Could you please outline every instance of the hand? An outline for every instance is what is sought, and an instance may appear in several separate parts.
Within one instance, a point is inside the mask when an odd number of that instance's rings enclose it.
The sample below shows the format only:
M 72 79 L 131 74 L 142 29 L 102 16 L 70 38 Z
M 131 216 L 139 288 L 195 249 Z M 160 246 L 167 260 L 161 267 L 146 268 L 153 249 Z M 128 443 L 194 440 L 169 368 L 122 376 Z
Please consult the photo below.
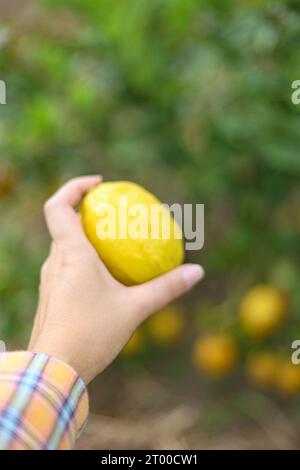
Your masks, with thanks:
M 41 271 L 40 297 L 30 343 L 29 350 L 43 353 L 59 358 L 73 367 L 87 384 L 114 359 L 127 342 L 134 331 L 148 316 L 187 291 L 203 277 L 203 269 L 197 265 L 183 265 L 168 273 L 145 284 L 132 287 L 126 287 L 114 279 L 108 271 L 85 235 L 78 215 L 74 209 L 88 190 L 101 182 L 101 176 L 88 176 L 72 179 L 47 201 L 44 208 L 47 223 L 52 239 L 50 254 Z

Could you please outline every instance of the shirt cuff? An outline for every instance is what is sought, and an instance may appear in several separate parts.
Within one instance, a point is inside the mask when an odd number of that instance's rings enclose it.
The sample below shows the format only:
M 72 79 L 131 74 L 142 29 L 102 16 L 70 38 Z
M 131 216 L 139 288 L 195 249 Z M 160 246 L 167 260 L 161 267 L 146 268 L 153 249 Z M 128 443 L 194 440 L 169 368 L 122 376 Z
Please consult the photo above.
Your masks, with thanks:
M 71 449 L 84 426 L 88 416 L 88 396 L 85 384 L 75 371 L 67 364 L 55 358 L 42 354 L 25 351 L 25 352 L 0 353 L 0 449 Z

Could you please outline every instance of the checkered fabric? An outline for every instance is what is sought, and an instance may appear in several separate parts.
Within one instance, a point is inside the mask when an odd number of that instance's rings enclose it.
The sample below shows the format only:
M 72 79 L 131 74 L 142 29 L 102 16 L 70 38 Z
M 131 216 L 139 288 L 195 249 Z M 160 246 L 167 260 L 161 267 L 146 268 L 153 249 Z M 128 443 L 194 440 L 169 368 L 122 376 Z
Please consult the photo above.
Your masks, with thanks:
M 72 368 L 60 360 L 41 354 L 29 352 L 0 353 L 0 450 L 41 450 L 68 449 L 72 448 L 87 419 L 88 413 L 88 397 L 85 384 Z

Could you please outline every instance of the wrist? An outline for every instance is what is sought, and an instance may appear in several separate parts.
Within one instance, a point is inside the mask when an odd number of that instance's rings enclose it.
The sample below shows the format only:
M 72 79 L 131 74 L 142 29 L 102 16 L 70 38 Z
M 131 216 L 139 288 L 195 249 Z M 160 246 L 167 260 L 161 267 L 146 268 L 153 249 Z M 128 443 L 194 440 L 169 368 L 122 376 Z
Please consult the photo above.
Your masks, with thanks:
M 51 342 L 38 340 L 33 344 L 28 347 L 28 351 L 35 353 L 43 354 L 58 360 L 64 363 L 68 366 L 72 368 L 79 377 L 83 380 L 85 384 L 88 384 L 90 380 L 87 375 L 82 369 L 73 355 L 68 352 L 65 348 L 60 348 L 59 345 L 51 344 Z

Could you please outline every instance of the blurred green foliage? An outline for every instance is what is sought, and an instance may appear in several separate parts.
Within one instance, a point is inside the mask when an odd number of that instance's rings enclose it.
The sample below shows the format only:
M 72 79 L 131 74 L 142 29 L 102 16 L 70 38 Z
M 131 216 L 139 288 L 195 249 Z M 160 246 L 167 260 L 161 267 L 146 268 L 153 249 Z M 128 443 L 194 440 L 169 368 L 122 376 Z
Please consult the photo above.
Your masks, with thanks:
M 28 18 L 0 23 L 0 78 L 7 82 L 8 104 L 0 107 L 0 211 L 2 221 L 0 235 L 0 335 L 13 343 L 22 344 L 28 333 L 35 307 L 40 266 L 47 253 L 48 238 L 42 219 L 42 202 L 66 179 L 78 174 L 101 173 L 107 179 L 129 179 L 144 185 L 165 201 L 200 202 L 206 204 L 206 242 L 204 251 L 188 254 L 189 258 L 205 265 L 208 280 L 188 301 L 187 306 L 199 330 L 215 325 L 230 325 L 241 344 L 249 345 L 236 324 L 236 314 L 240 297 L 251 285 L 266 282 L 284 289 L 290 297 L 291 305 L 287 325 L 274 340 L 288 349 L 300 330 L 300 218 L 299 213 L 300 191 L 300 108 L 291 103 L 291 82 L 300 78 L 300 3 L 295 0 L 101 0 L 49 0 L 36 3 Z

